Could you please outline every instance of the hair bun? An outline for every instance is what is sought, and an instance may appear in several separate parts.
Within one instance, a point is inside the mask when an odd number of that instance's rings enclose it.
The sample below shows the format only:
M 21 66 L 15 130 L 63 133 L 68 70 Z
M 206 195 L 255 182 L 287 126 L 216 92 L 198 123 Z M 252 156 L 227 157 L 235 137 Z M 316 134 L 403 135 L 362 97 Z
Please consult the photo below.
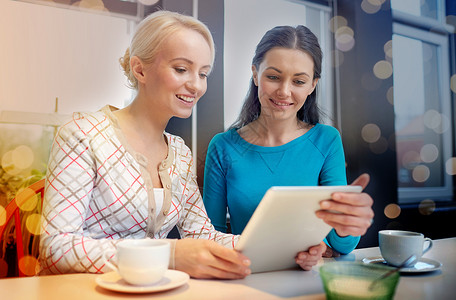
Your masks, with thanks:
M 124 71 L 124 73 L 127 78 L 129 82 L 129 86 L 133 88 L 137 88 L 137 81 L 135 77 L 133 75 L 130 68 L 130 50 L 128 47 L 125 52 L 124 56 L 119 59 L 119 62 L 121 66 Z

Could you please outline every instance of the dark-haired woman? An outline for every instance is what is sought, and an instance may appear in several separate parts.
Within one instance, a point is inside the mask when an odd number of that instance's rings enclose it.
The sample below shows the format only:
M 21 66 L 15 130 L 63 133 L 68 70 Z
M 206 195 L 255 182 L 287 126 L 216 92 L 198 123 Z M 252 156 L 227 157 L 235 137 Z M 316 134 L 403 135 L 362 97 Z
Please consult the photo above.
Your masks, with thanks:
M 314 34 L 305 26 L 278 26 L 268 31 L 257 46 L 252 63 L 252 77 L 249 91 L 239 117 L 227 132 L 216 135 L 210 143 L 206 159 L 203 198 L 209 217 L 217 230 L 227 232 L 226 217 L 228 208 L 232 233 L 241 234 L 248 221 L 268 188 L 272 186 L 295 186 L 346 185 L 345 158 L 340 134 L 335 128 L 319 123 L 319 111 L 316 100 L 317 96 L 317 84 L 321 74 L 322 54 L 318 41 Z M 334 228 L 324 240 L 332 248 L 328 248 L 324 242 L 296 255 L 296 262 L 305 270 L 311 269 L 325 253 L 335 252 L 349 253 L 356 247 L 360 239 L 370 225 L 373 214 L 371 207 L 373 202 L 370 196 L 364 193 L 335 193 L 331 201 L 323 201 L 317 215 Z M 363 175 L 353 183 L 366 187 L 369 180 L 369 175 Z M 344 214 L 331 213 L 327 210 L 336 210 Z

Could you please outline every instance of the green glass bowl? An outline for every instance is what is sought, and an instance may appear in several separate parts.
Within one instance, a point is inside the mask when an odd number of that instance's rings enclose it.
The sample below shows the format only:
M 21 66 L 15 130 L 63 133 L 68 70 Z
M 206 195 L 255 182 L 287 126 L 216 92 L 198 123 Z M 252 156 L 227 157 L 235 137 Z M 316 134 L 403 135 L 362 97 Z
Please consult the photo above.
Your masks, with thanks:
M 359 262 L 330 262 L 322 265 L 319 270 L 326 296 L 328 300 L 349 300 L 376 299 L 380 300 L 393 299 L 400 276 L 398 271 L 389 276 L 379 281 L 370 289 L 368 288 L 373 281 L 392 269 L 391 267 L 379 265 L 370 265 Z

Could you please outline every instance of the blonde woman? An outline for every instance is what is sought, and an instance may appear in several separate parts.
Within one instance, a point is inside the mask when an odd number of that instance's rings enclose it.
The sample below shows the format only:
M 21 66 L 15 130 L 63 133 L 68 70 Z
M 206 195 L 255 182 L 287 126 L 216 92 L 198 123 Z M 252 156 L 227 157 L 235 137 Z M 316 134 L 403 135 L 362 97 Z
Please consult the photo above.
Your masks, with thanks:
M 105 251 L 116 248 L 116 243 L 124 239 L 165 239 L 173 227 L 177 226 L 183 239 L 177 240 L 168 240 L 171 245 L 170 267 L 186 272 L 196 278 L 242 278 L 250 273 L 248 259 L 233 249 L 239 237 L 216 231 L 207 216 L 196 181 L 191 152 L 180 137 L 164 132 L 170 117 L 188 118 L 191 114 L 192 108 L 206 91 L 207 79 L 214 62 L 214 44 L 210 33 L 206 26 L 194 18 L 166 11 L 161 11 L 152 14 L 141 22 L 121 62 L 132 88 L 136 89 L 137 95 L 130 105 L 122 109 L 106 106 L 95 113 L 75 113 L 70 121 L 59 128 L 51 152 L 47 172 L 40 254 L 41 265 L 44 273 L 90 272 L 99 273 L 109 271 L 101 258 Z

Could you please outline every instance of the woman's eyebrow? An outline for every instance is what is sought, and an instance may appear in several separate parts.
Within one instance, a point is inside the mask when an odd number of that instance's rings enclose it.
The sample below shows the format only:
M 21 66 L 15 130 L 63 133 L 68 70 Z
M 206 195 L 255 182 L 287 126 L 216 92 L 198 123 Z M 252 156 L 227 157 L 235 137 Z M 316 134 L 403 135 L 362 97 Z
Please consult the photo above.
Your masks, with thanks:
M 303 75 L 309 77 L 311 76 L 305 72 L 300 72 L 302 73 L 297 73 L 293 75 L 295 76 L 299 76 Z
M 295 73 L 294 76 L 299 76 L 304 75 L 308 77 L 309 77 L 311 76 L 307 73 L 305 72 L 301 72 L 299 73 Z M 271 66 L 271 67 L 266 68 L 266 70 L 270 69 L 274 70 L 279 73 L 281 73 L 283 72 L 275 67 Z
M 186 62 L 191 65 L 195 64 L 194 63 L 194 62 L 186 58 L 182 57 L 176 57 L 178 58 L 171 59 L 170 62 L 178 61 L 182 60 Z M 201 67 L 203 68 L 211 68 L 211 65 L 205 65 L 203 66 Z

